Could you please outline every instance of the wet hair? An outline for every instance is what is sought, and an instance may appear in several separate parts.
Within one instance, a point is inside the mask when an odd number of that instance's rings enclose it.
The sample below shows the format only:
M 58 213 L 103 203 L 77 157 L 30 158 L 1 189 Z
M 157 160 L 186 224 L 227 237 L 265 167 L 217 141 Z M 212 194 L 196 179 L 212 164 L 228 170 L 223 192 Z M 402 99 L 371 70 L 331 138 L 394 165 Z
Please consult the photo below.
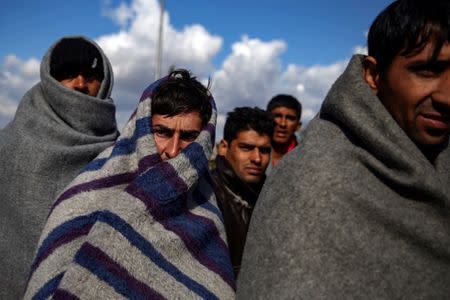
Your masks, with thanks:
M 382 74 L 388 69 L 396 55 L 406 56 L 414 54 L 422 50 L 425 45 L 430 41 L 434 42 L 434 47 L 431 61 L 436 60 L 444 43 L 450 41 L 450 34 L 449 30 L 450 18 L 450 0 L 399 0 L 392 3 L 381 12 L 374 21 L 371 26 L 368 35 L 368 54 L 376 59 L 378 71 Z
M 152 115 L 157 114 L 171 117 L 176 115 L 194 112 L 198 112 L 202 121 L 202 126 L 205 126 L 211 118 L 212 110 L 211 95 L 209 91 L 209 82 L 207 88 L 196 79 L 197 78 L 192 76 L 188 70 L 182 69 L 178 69 L 169 73 L 169 78 L 156 88 L 152 97 L 151 107 Z
M 224 132 L 223 139 L 229 143 L 236 138 L 239 133 L 243 131 L 253 130 L 262 135 L 266 135 L 272 137 L 273 132 L 274 128 L 274 122 L 272 117 L 270 113 L 261 109 L 257 107 L 252 108 L 250 107 L 236 107 L 233 111 L 228 113 L 224 128 Z
M 52 50 L 50 61 L 50 73 L 52 77 L 59 81 L 70 78 L 72 78 L 80 74 L 86 77 L 93 77 L 101 81 L 104 79 L 103 68 L 103 59 L 101 54 L 97 47 L 88 41 L 82 38 L 63 38 Z
M 267 106 L 267 111 L 270 112 L 274 109 L 278 107 L 287 107 L 287 108 L 295 110 L 297 117 L 298 120 L 300 120 L 302 111 L 302 106 L 300 102 L 294 97 L 290 95 L 283 94 L 279 94 L 279 95 L 274 96 L 269 102 Z

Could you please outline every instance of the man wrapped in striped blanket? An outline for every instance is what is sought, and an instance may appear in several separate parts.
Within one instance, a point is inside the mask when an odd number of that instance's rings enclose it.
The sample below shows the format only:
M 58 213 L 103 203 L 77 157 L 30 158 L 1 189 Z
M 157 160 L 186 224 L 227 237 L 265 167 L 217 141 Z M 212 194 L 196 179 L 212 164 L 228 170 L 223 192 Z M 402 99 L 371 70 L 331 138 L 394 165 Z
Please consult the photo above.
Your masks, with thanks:
M 155 82 L 145 90 L 136 109 L 115 144 L 104 151 L 83 170 L 56 200 L 41 236 L 34 261 L 31 268 L 25 299 L 118 299 L 122 298 L 143 299 L 186 298 L 221 299 L 233 299 L 235 292 L 235 283 L 229 256 L 221 213 L 217 207 L 208 172 L 208 162 L 214 143 L 216 116 L 215 103 L 208 90 L 186 71 L 181 69 Z M 152 115 L 152 98 L 164 86 L 169 92 L 173 85 L 197 99 L 203 94 L 210 108 L 210 115 L 202 124 L 196 136 L 187 136 L 183 130 L 160 127 L 155 131 Z M 164 153 L 157 138 L 175 137 L 185 139 L 174 157 Z M 193 111 L 175 112 L 167 115 L 176 117 Z M 195 111 L 202 119 L 206 115 Z M 171 106 L 163 103 L 163 110 Z

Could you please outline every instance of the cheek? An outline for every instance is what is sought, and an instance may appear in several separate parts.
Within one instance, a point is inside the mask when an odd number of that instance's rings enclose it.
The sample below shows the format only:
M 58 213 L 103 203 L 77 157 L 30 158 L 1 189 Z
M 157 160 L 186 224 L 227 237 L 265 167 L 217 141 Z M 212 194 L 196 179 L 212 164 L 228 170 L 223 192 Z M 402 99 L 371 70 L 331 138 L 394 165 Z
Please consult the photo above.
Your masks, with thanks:
M 192 143 L 194 141 L 185 142 L 187 141 L 182 141 L 180 147 L 182 149 L 186 148 L 186 147 Z
M 89 93 L 90 96 L 95 96 L 93 97 L 97 96 L 98 92 L 100 88 L 100 83 L 98 82 L 93 82 L 88 85 Z
M 261 160 L 261 164 L 263 165 L 267 165 L 269 163 L 270 159 L 270 154 L 266 154 L 268 155 L 263 155 Z
M 297 127 L 297 122 L 293 121 L 290 121 L 288 125 L 288 127 L 291 132 L 295 132 Z
M 245 162 L 245 154 L 240 151 L 233 151 L 229 156 L 228 154 L 227 159 L 236 171 L 242 169 Z
M 160 154 L 162 153 L 164 148 L 165 142 L 164 140 L 156 136 L 154 136 L 154 140 L 156 148 L 158 153 Z
M 72 81 L 64 80 L 59 82 L 64 86 L 68 88 L 72 88 L 73 84 L 73 83 Z

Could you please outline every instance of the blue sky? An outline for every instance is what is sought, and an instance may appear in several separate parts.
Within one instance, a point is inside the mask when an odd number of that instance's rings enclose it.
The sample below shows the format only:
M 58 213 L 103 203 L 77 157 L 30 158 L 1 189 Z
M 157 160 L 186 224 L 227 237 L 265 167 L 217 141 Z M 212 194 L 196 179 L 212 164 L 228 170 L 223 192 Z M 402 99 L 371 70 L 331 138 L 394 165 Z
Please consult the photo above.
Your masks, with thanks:
M 166 0 L 163 71 L 171 65 L 188 68 L 201 79 L 212 77 L 214 93 L 220 114 L 219 131 L 224 120 L 224 115 L 235 106 L 259 106 L 264 108 L 270 97 L 277 93 L 291 93 L 300 99 L 304 106 L 304 121 L 308 122 L 317 111 L 328 89 L 344 68 L 351 55 L 356 52 L 364 52 L 366 32 L 376 15 L 392 1 L 374 0 L 368 1 L 346 0 L 334 1 L 328 0 L 302 1 L 298 0 L 222 1 L 200 0 L 184 1 Z M 7 0 L 2 2 L 0 17 L 0 34 L 2 41 L 0 48 L 0 128 L 12 119 L 16 106 L 24 92 L 39 80 L 38 67 L 41 58 L 52 43 L 64 35 L 81 34 L 93 38 L 102 46 L 112 63 L 116 78 L 113 96 L 118 108 L 119 125 L 123 125 L 143 89 L 154 80 L 156 38 L 159 13 L 157 0 L 101 1 L 41 1 Z

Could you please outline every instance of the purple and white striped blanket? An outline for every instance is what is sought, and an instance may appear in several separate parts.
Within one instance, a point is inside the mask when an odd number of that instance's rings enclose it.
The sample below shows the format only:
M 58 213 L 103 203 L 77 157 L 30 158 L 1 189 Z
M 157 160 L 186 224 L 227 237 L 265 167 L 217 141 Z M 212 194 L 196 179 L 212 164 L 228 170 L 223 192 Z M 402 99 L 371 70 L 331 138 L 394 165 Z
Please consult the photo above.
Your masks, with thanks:
M 144 299 L 179 298 L 234 299 L 235 282 L 229 257 L 221 213 L 217 207 L 208 172 L 208 162 L 214 143 L 216 112 L 214 100 L 212 117 L 197 139 L 172 160 L 160 161 L 151 132 L 151 113 L 150 105 L 152 92 L 162 81 L 171 79 L 163 78 L 149 86 L 144 92 L 135 111 L 115 144 L 104 151 L 83 170 L 59 197 L 54 204 L 40 239 L 35 259 L 31 268 L 25 299 L 46 299 L 50 297 L 57 299 L 116 299 L 121 298 Z

